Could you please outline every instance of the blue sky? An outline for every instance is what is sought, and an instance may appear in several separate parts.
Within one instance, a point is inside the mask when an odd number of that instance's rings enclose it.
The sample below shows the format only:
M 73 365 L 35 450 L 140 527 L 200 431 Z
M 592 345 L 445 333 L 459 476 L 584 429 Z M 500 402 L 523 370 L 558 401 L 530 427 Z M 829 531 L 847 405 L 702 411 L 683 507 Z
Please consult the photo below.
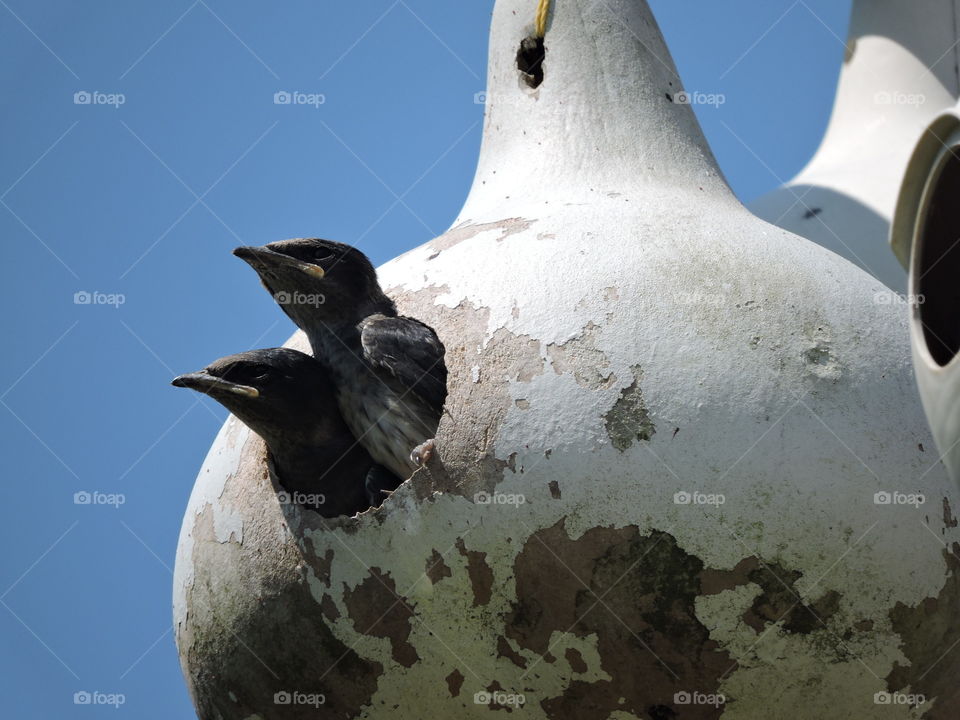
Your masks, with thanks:
M 223 354 L 282 343 L 293 330 L 242 262 L 229 255 L 234 246 L 316 234 L 359 245 L 378 264 L 439 234 L 454 220 L 469 188 L 479 144 L 483 109 L 473 98 L 484 86 L 490 1 L 381 0 L 263 3 L 217 0 L 67 2 L 63 0 L 0 0 L 0 235 L 3 241 L 3 354 L 0 363 L 0 430 L 7 467 L 0 490 L 0 648 L 0 683 L 6 716 L 20 718 L 81 717 L 192 718 L 171 630 L 171 571 L 180 524 L 196 472 L 226 412 L 214 403 L 168 385 L 175 373 L 197 369 Z M 813 153 L 826 126 L 843 52 L 850 3 L 827 0 L 733 0 L 723 3 L 651 0 L 687 89 L 725 94 L 725 105 L 695 108 L 724 173 L 741 199 L 749 200 L 791 177 Z M 75 706 L 75 692 L 123 694 L 120 708 Z M 275 105 L 278 91 L 324 95 L 323 105 Z M 101 493 L 92 504 L 75 504 L 75 493 Z

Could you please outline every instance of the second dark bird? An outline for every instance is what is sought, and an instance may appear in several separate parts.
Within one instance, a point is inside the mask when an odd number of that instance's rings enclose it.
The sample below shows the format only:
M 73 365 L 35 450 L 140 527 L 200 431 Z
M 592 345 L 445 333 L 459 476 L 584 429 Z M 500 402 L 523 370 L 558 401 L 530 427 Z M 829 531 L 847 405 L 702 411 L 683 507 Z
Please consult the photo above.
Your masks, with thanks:
M 400 481 L 374 462 L 349 431 L 338 410 L 331 385 L 321 365 L 309 355 L 284 347 L 245 352 L 221 358 L 201 371 L 178 376 L 171 384 L 207 394 L 222 404 L 266 442 L 280 484 L 296 500 L 306 497 L 305 503 L 326 517 L 350 515 L 381 504 L 384 498 L 383 490 L 392 490 Z
M 444 360 L 444 346 L 430 327 L 414 318 L 399 316 L 394 303 L 381 290 L 374 267 L 363 253 L 349 245 L 321 239 L 295 239 L 271 243 L 261 247 L 239 247 L 233 252 L 255 269 L 267 289 L 292 321 L 306 333 L 314 355 L 330 374 L 344 421 L 374 459 L 403 479 L 409 477 L 418 466 L 428 461 L 434 450 L 433 442 L 446 397 L 447 372 Z

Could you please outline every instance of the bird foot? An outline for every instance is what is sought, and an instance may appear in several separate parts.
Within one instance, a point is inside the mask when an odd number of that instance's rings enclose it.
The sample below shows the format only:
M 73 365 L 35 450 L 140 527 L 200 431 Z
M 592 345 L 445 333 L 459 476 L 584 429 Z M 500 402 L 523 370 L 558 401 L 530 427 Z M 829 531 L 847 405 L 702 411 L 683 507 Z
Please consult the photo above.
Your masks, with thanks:
M 414 448 L 410 455 L 411 461 L 419 467 L 423 467 L 431 461 L 435 454 L 436 450 L 435 439 L 430 439 Z
M 401 480 L 383 467 L 379 465 L 373 465 L 369 470 L 366 477 L 365 486 L 366 499 L 370 507 L 378 507 L 392 494 L 396 487 L 400 484 Z

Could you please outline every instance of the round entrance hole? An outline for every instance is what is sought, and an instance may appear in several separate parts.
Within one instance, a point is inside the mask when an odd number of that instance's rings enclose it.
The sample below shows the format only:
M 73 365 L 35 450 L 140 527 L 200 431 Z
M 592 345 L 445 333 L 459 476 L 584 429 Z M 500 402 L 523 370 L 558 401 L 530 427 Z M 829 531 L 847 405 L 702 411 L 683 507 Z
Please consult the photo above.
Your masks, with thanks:
M 960 167 L 959 146 L 946 153 L 927 187 L 921 216 L 917 226 L 913 286 L 915 307 L 923 328 L 923 334 L 929 354 L 938 365 L 945 366 L 960 352 Z

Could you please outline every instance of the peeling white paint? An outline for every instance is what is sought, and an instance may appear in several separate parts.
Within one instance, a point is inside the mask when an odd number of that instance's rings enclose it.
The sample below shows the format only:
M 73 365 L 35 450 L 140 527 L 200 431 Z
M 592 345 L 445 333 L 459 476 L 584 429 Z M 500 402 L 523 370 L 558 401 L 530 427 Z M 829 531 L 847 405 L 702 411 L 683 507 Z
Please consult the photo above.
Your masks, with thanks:
M 227 507 L 222 506 L 219 501 L 228 480 L 236 474 L 249 431 L 238 419 L 231 415 L 220 430 L 202 465 L 187 506 L 178 544 L 174 573 L 174 590 L 173 597 L 175 622 L 184 619 L 188 611 L 187 596 L 194 579 L 193 553 L 195 538 L 193 532 L 195 519 L 207 506 L 212 509 L 217 542 L 227 542 L 233 536 L 242 541 L 243 518 L 240 514 Z

